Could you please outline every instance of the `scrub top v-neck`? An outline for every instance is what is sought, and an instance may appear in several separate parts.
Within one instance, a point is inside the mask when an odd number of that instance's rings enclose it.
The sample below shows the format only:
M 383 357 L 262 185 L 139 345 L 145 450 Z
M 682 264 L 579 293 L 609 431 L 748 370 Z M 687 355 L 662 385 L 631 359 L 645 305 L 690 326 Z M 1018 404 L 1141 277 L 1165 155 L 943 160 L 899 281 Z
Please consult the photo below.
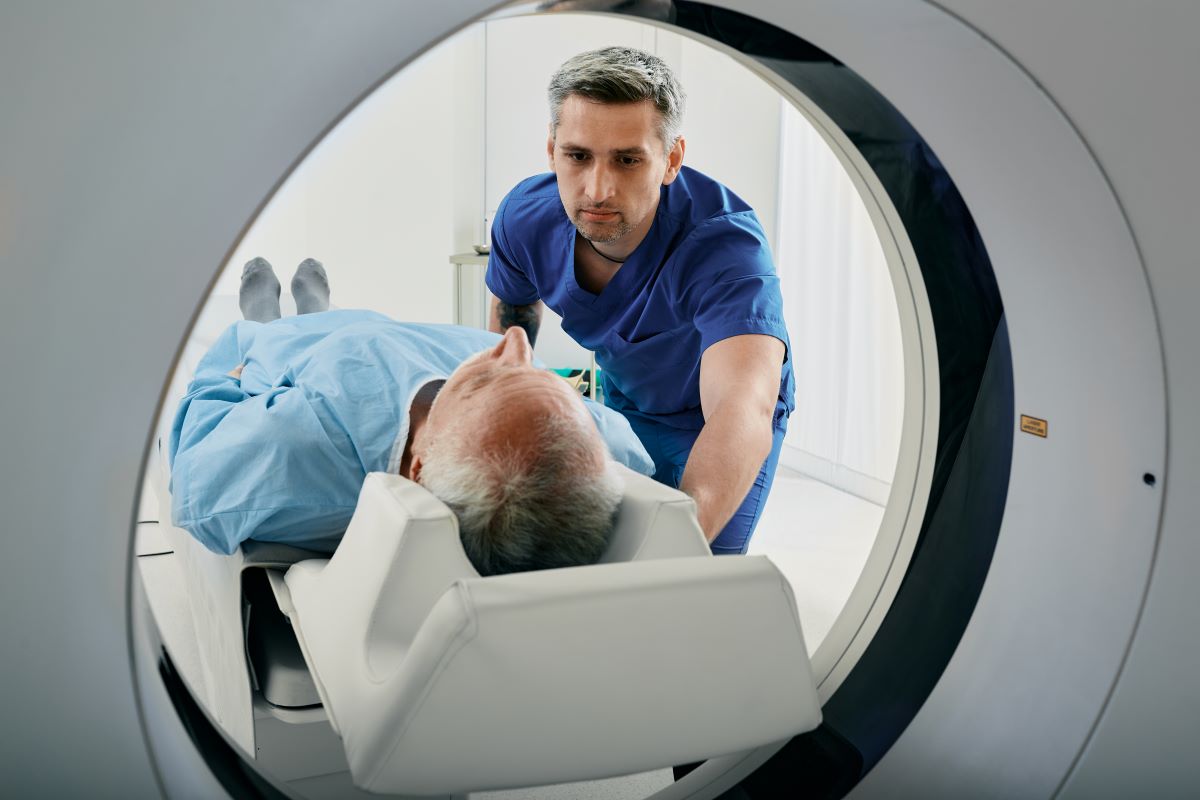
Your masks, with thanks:
M 575 271 L 576 230 L 563 208 L 553 173 L 534 176 L 515 187 L 502 202 L 494 219 L 486 283 L 494 295 L 506 304 L 529 305 L 540 299 L 563 319 L 563 329 L 580 345 L 594 352 L 603 371 L 605 403 L 627 415 L 640 416 L 683 430 L 699 431 L 704 423 L 699 394 L 700 356 L 714 342 L 742 334 L 770 334 L 788 345 L 778 281 L 764 233 L 754 211 L 727 188 L 686 166 L 672 183 L 662 188 L 654 222 L 644 239 L 599 294 L 579 287 Z M 785 417 L 793 408 L 794 385 L 789 345 L 781 377 L 776 415 Z

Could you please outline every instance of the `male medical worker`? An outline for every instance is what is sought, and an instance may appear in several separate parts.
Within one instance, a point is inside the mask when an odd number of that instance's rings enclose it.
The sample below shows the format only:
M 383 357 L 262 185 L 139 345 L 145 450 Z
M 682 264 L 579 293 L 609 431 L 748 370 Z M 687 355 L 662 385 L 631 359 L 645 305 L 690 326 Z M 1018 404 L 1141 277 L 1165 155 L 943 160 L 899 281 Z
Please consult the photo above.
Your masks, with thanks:
M 696 501 L 699 520 L 715 554 L 744 553 L 770 489 L 793 400 L 794 384 L 780 291 L 767 240 L 753 210 L 721 184 L 682 164 L 686 144 L 680 133 L 684 94 L 671 70 L 657 57 L 635 49 L 614 47 L 581 54 L 567 61 L 552 78 L 549 89 L 551 120 L 547 149 L 552 172 L 527 179 L 508 192 L 493 221 L 486 281 L 492 295 L 489 329 L 499 332 L 522 326 L 534 342 L 544 304 L 563 317 L 563 330 L 596 355 L 603 372 L 604 402 L 625 415 L 656 463 L 655 479 L 683 490 Z
M 521 328 L 501 336 L 460 326 L 404 324 L 367 310 L 328 310 L 329 286 L 320 263 L 306 259 L 291 282 L 299 315 L 280 319 L 279 283 L 267 261 L 255 258 L 244 269 L 239 301 L 246 320 L 231 325 L 203 358 L 174 419 L 169 446 L 173 521 L 215 552 L 230 553 L 248 539 L 281 542 L 331 552 L 349 522 L 368 471 L 387 471 L 418 481 L 456 512 L 465 552 L 482 575 L 590 563 L 600 556 L 611 532 L 622 488 L 605 448 L 628 465 L 649 472 L 649 460 L 619 413 L 584 401 L 563 379 L 532 364 L 532 348 Z

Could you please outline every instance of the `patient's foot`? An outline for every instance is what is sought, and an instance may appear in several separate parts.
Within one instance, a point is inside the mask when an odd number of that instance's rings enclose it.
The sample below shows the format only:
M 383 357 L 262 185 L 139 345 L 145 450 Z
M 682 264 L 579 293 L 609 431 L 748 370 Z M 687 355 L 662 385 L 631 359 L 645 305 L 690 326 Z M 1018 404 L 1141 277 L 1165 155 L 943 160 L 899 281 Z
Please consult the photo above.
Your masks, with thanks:
M 259 256 L 244 264 L 239 295 L 239 304 L 244 318 L 251 321 L 269 322 L 281 317 L 279 301 L 281 286 L 269 262 Z
M 301 262 L 291 282 L 291 291 L 296 303 L 297 314 L 304 314 L 320 312 L 328 310 L 330 293 L 327 277 L 322 264 L 314 259 L 308 258 Z

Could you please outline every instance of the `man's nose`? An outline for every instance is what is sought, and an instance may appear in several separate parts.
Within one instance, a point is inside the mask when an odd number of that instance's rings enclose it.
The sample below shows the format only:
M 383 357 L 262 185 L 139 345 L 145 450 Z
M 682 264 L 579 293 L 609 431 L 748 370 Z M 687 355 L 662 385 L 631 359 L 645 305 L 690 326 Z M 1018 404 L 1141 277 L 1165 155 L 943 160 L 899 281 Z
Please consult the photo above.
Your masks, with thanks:
M 516 325 L 507 329 L 494 351 L 494 356 L 498 363 L 510 365 L 526 365 L 532 363 L 532 347 L 529 342 L 528 337 L 524 329 Z
M 596 159 L 588 173 L 585 189 L 590 201 L 598 206 L 610 199 L 613 195 L 615 182 L 610 168 L 605 164 L 601 163 L 601 159 Z

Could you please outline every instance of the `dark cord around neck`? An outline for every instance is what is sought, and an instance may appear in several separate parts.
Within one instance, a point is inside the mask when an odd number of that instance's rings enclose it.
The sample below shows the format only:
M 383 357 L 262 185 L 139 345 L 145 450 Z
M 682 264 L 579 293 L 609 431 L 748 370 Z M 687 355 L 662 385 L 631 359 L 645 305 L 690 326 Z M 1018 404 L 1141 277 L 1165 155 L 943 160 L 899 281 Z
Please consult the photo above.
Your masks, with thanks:
M 609 256 L 598 250 L 595 245 L 591 240 L 584 237 L 593 251 L 608 261 L 619 264 L 623 264 L 629 258 L 620 259 Z

